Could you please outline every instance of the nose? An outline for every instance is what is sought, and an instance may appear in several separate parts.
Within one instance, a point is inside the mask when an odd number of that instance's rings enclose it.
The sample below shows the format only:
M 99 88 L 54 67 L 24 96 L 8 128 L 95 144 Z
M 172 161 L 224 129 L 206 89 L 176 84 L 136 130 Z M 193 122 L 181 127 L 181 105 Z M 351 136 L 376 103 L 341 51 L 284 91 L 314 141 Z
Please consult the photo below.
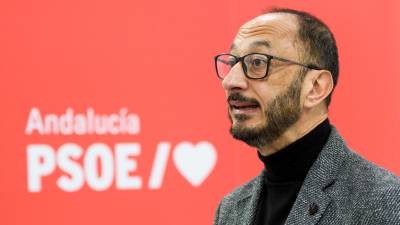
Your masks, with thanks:
M 223 88 L 227 91 L 236 90 L 243 90 L 247 89 L 248 85 L 248 81 L 246 77 L 242 68 L 241 62 L 238 62 L 229 72 L 227 76 L 223 79 L 222 84 Z

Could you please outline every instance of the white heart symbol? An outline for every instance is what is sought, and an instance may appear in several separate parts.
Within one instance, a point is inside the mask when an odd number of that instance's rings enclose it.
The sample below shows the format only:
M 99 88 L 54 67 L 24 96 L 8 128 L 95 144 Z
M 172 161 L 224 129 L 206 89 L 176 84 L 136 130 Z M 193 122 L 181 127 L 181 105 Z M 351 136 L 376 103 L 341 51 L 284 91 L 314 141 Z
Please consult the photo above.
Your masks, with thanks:
M 194 186 L 199 186 L 209 175 L 213 169 L 216 163 L 217 157 L 216 151 L 213 145 L 207 142 L 203 141 L 198 143 L 194 145 L 189 142 L 182 142 L 178 144 L 175 148 L 173 156 L 173 160 L 176 167 L 179 172 Z

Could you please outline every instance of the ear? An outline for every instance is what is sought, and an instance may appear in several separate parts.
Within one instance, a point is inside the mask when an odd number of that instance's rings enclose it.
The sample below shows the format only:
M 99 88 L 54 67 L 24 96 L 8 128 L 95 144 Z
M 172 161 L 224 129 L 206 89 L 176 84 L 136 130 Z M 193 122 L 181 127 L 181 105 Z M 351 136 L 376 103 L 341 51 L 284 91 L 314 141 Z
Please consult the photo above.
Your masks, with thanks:
M 313 70 L 305 77 L 303 89 L 304 93 L 304 102 L 303 106 L 306 108 L 312 108 L 323 102 L 332 91 L 333 89 L 333 80 L 332 76 L 330 72 L 326 70 Z

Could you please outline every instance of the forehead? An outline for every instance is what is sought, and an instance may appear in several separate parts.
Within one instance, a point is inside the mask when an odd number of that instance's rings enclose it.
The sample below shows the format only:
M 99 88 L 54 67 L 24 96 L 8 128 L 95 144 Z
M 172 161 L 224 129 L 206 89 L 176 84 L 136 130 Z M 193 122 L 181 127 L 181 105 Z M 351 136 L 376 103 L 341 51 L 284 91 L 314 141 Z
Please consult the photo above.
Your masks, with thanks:
M 247 22 L 241 26 L 235 38 L 230 51 L 236 51 L 241 52 L 256 48 L 266 48 L 275 53 L 279 53 L 283 51 L 295 51 L 295 45 L 298 27 L 298 24 L 296 16 L 288 13 L 269 13 L 257 17 Z

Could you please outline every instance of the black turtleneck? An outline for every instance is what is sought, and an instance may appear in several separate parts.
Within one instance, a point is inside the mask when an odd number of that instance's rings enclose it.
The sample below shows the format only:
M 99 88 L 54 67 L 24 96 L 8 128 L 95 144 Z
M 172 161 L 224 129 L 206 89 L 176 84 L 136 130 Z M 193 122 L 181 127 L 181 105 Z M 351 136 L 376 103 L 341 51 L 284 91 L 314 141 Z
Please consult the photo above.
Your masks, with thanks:
M 294 203 L 298 193 L 308 171 L 316 159 L 328 139 L 331 129 L 328 118 L 306 135 L 277 152 L 271 155 L 264 157 L 258 151 L 258 156 L 265 166 L 266 171 L 264 179 L 263 189 L 261 193 L 256 221 L 256 225 L 280 225 L 284 223 Z

